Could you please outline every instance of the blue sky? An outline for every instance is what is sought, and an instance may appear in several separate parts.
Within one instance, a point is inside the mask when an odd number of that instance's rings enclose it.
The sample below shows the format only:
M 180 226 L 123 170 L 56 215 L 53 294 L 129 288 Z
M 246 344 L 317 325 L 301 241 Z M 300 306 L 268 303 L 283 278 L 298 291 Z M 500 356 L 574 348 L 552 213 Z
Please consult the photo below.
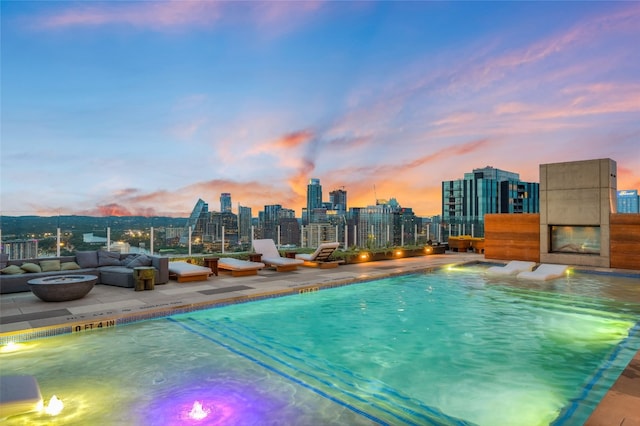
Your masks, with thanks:
M 441 183 L 487 165 L 519 173 L 524 181 L 539 181 L 539 164 L 610 157 L 618 162 L 618 189 L 640 189 L 640 2 L 235 2 L 187 1 L 49 2 L 5 1 L 1 2 L 1 215 L 115 214 L 187 216 L 199 197 L 210 203 L 210 210 L 219 210 L 220 192 L 231 192 L 233 204 L 253 207 L 254 214 L 268 204 L 280 204 L 301 214 L 309 178 L 320 178 L 326 201 L 330 190 L 345 187 L 350 207 L 373 205 L 376 198 L 392 198 L 423 216 L 441 214 Z

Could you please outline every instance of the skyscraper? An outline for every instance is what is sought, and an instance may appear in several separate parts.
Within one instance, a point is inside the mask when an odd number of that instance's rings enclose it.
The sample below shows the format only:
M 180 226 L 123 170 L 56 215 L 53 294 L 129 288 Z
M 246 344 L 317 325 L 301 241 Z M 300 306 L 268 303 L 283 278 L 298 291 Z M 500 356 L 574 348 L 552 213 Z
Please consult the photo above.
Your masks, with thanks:
M 240 242 L 247 243 L 252 241 L 251 229 L 252 211 L 250 207 L 246 207 L 238 205 L 238 233 Z
M 340 212 L 345 212 L 347 209 L 347 192 L 343 189 L 337 189 L 329 193 L 329 200 L 332 206 L 332 209 L 336 210 Z
M 470 173 L 465 173 L 463 179 L 442 182 L 442 216 L 443 224 L 447 224 L 454 229 L 454 234 L 458 235 L 458 228 L 464 234 L 470 234 L 473 226 L 475 236 L 484 236 L 484 215 L 490 213 L 536 213 L 540 212 L 539 195 L 539 183 L 521 182 L 519 174 L 488 167 L 479 169 L 475 169 Z
M 319 179 L 311 178 L 307 187 L 307 198 L 306 213 L 306 217 L 304 217 L 304 223 L 310 223 L 313 219 L 313 213 L 314 209 L 322 207 L 322 187 Z
M 229 193 L 221 193 L 220 200 L 221 209 L 219 210 L 223 213 L 228 213 L 232 212 L 232 207 L 231 194 Z

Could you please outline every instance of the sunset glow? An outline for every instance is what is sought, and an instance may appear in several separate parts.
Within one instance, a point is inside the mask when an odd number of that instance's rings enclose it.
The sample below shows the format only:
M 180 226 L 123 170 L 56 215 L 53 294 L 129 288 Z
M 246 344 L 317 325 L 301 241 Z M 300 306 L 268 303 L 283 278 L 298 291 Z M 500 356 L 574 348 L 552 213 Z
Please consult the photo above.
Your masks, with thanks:
M 463 178 L 463 173 L 488 166 L 519 173 L 522 180 L 539 182 L 539 164 L 606 158 L 618 162 L 617 189 L 640 189 L 640 6 L 639 2 L 224 2 L 202 1 L 46 2 L 42 1 L 1 2 L 2 48 L 1 214 L 9 216 L 75 214 L 98 215 L 188 216 L 199 197 L 209 203 L 210 210 L 219 210 L 220 192 L 231 192 L 234 213 L 238 204 L 252 207 L 254 216 L 268 204 L 280 204 L 301 214 L 309 178 L 320 178 L 325 201 L 332 189 L 346 189 L 349 207 L 363 207 L 393 197 L 422 216 L 441 214 L 441 181 Z

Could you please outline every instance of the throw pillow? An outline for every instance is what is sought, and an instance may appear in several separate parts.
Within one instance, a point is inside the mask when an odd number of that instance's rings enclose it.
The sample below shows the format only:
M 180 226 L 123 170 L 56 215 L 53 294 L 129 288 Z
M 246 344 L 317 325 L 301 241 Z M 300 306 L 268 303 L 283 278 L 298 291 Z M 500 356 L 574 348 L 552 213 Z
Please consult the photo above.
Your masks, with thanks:
M 42 272 L 60 271 L 60 260 L 43 260 L 39 261 Z
M 4 253 L 0 253 L 0 269 L 4 268 L 7 266 L 8 258 L 8 254 Z
M 10 265 L 0 270 L 1 273 L 9 275 L 20 274 L 22 274 L 26 272 L 18 266 L 16 265 Z
M 62 262 L 60 266 L 60 270 L 64 271 L 65 270 L 74 270 L 81 269 L 79 265 L 75 262 Z
M 106 251 L 100 250 L 102 251 L 98 251 L 98 266 L 121 266 L 120 259 L 120 254 L 117 252 L 112 252 Z
M 143 266 L 151 266 L 152 262 L 152 259 L 147 256 L 143 254 L 141 254 L 137 256 L 126 265 L 127 268 L 133 268 Z
M 81 268 L 96 268 L 98 265 L 98 251 L 80 251 L 76 253 L 76 260 L 78 264 Z
M 20 268 L 26 272 L 37 273 L 42 272 L 42 270 L 40 266 L 34 263 L 30 263 L 28 262 L 21 265 L 20 264 Z

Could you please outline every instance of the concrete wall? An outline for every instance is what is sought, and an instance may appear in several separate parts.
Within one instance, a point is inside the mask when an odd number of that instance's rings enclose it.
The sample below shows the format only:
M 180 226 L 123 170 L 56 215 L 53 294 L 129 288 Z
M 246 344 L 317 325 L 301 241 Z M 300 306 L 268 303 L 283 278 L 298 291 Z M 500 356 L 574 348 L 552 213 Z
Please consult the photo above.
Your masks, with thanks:
M 540 165 L 540 262 L 605 267 L 610 266 L 610 214 L 616 212 L 617 167 L 615 161 L 608 159 L 591 160 Z M 600 226 L 600 255 L 591 255 L 567 253 L 550 253 L 550 227 L 554 225 L 579 226 Z

